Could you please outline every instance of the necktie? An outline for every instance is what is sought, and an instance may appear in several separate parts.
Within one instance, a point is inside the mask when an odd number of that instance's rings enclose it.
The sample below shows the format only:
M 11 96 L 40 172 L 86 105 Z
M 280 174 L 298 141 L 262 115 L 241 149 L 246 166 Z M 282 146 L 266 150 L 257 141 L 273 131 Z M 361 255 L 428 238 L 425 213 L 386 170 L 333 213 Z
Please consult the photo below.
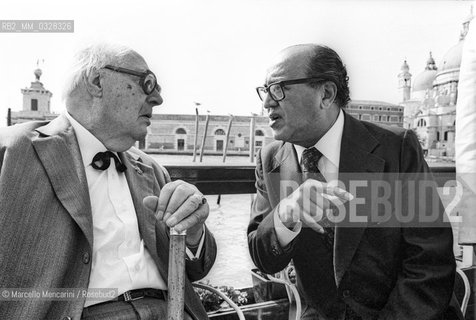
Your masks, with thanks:
M 312 147 L 304 150 L 302 154 L 302 163 L 304 168 L 304 172 L 306 179 L 311 178 L 323 182 L 327 181 L 318 168 L 318 160 L 322 157 L 322 153 L 314 147 Z M 333 253 L 334 235 L 334 224 L 330 222 L 326 216 L 324 216 L 318 223 L 323 227 L 325 232 L 323 236 L 323 239 L 326 246 Z
M 122 172 L 126 171 L 127 168 L 114 153 L 110 151 L 105 151 L 107 152 L 98 152 L 93 158 L 91 165 L 94 169 L 101 170 L 103 171 L 109 168 L 111 160 L 111 158 L 113 158 L 115 162 L 115 167 L 118 172 Z

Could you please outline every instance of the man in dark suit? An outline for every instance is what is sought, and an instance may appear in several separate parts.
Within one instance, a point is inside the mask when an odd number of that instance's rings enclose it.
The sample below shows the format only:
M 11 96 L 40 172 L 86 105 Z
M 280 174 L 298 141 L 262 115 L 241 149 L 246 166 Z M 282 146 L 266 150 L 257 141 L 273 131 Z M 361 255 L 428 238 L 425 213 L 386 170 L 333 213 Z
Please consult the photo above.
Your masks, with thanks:
M 399 220 L 420 197 L 409 192 L 411 182 L 430 184 L 431 196 L 437 192 L 432 181 L 418 141 L 413 132 L 396 127 L 382 127 L 355 119 L 342 109 L 350 102 L 346 69 L 337 53 L 328 47 L 310 44 L 289 47 L 282 51 L 268 70 L 265 87 L 256 88 L 270 119 L 270 125 L 277 140 L 263 148 L 257 158 L 256 177 L 257 195 L 253 203 L 248 233 L 249 250 L 255 264 L 265 273 L 275 273 L 285 268 L 292 259 L 296 270 L 298 288 L 306 303 L 301 319 L 428 319 L 457 318 L 458 309 L 449 306 L 452 295 L 455 272 L 451 228 L 444 220 L 444 210 L 439 199 L 420 206 L 412 220 Z M 370 186 L 357 188 L 358 181 L 376 182 L 374 177 L 380 177 L 380 183 L 390 186 L 390 205 L 382 209 L 377 205 L 382 202 Z M 397 191 L 407 192 L 403 203 L 399 206 L 394 197 Z M 418 219 L 430 215 L 434 219 L 423 229 Z M 333 220 L 337 213 L 347 215 L 348 219 Z
M 66 111 L 51 122 L 32 122 L 1 129 L 0 134 L 0 288 L 3 288 L 0 314 L 3 319 L 164 319 L 166 315 L 169 234 L 169 228 L 173 227 L 178 231 L 187 230 L 186 243 L 187 247 L 185 297 L 186 319 L 202 320 L 208 317 L 190 282 L 204 277 L 213 265 L 216 255 L 215 240 L 204 224 L 209 212 L 209 208 L 201 193 L 194 186 L 182 181 L 171 182 L 168 173 L 150 157 L 133 146 L 136 141 L 145 138 L 153 107 L 163 102 L 155 75 L 150 71 L 145 61 L 137 52 L 122 46 L 100 44 L 88 47 L 77 54 L 70 78 L 66 83 L 64 96 Z M 8 288 L 16 288 L 31 293 L 22 297 Z M 47 291 L 53 293 L 53 299 L 44 299 Z

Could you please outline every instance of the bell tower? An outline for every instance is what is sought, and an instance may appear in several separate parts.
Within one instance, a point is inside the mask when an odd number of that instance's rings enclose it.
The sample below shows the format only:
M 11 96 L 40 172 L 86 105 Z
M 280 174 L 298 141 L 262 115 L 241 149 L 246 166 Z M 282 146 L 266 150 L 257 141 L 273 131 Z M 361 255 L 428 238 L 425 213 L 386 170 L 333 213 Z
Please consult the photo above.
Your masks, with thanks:
M 412 75 L 409 72 L 409 65 L 408 65 L 406 60 L 404 60 L 404 62 L 401 68 L 401 72 L 398 75 L 399 82 L 398 87 L 399 91 L 401 95 L 402 102 L 404 102 L 410 99 L 411 87 L 411 79 Z
M 31 83 L 30 88 L 20 89 L 23 96 L 23 106 L 22 111 L 31 112 L 36 112 L 44 114 L 46 113 L 50 113 L 50 102 L 52 94 L 49 90 L 45 89 L 42 82 L 40 82 L 40 78 L 42 74 L 42 71 L 39 67 L 39 62 L 37 62 L 37 67 L 34 71 L 35 81 Z

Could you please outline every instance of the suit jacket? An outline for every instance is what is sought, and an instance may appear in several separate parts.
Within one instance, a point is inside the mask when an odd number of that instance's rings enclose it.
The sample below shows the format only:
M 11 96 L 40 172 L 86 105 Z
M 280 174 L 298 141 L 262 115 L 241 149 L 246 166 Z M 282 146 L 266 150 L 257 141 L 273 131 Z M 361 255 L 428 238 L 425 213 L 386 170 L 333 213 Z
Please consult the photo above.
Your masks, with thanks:
M 64 115 L 49 122 L 32 122 L 0 129 L 0 288 L 30 288 L 34 289 L 65 288 L 88 289 L 93 243 L 93 232 L 91 208 L 85 172 L 74 130 Z M 156 221 L 154 214 L 142 206 L 142 199 L 146 196 L 159 194 L 162 186 L 170 180 L 168 173 L 148 156 L 134 147 L 119 155 L 127 168 L 126 175 L 137 216 L 140 233 L 162 277 L 167 281 L 168 253 L 169 239 L 166 224 Z M 80 319 L 85 300 L 85 296 L 67 301 L 47 301 L 35 299 L 22 299 L 18 301 L 0 301 L 0 314 L 3 319 L 61 319 L 65 317 Z M 207 315 L 190 283 L 205 276 L 213 265 L 216 255 L 216 245 L 212 234 L 206 229 L 204 250 L 199 260 L 186 262 L 187 277 L 185 296 L 186 311 L 195 319 L 206 319 Z
M 267 273 L 274 273 L 283 269 L 292 259 L 296 270 L 298 287 L 307 302 L 318 311 L 321 316 L 328 319 L 340 318 L 347 305 L 365 319 L 441 319 L 442 315 L 450 312 L 448 308 L 452 295 L 455 273 L 455 261 L 452 248 L 452 233 L 450 225 L 442 221 L 444 210 L 438 197 L 436 205 L 426 207 L 427 213 L 436 213 L 440 223 L 434 228 L 408 227 L 393 220 L 380 225 L 378 221 L 370 220 L 355 227 L 336 225 L 333 254 L 324 249 L 319 234 L 303 226 L 302 231 L 285 249 L 278 242 L 274 226 L 273 215 L 280 200 L 294 190 L 283 191 L 282 181 L 292 181 L 296 187 L 302 182 L 300 166 L 292 144 L 278 141 L 263 148 L 257 160 L 256 177 L 257 195 L 253 203 L 248 233 L 249 250 L 253 260 L 259 269 Z M 348 185 L 347 173 L 356 173 L 357 177 L 364 177 L 371 173 L 378 176 L 385 173 L 402 172 L 418 178 L 420 174 L 427 178 L 429 170 L 423 157 L 420 145 L 413 132 L 395 127 L 380 127 L 370 123 L 359 121 L 346 114 L 340 154 L 339 179 Z M 363 206 L 357 212 L 359 216 L 369 216 L 371 207 Z

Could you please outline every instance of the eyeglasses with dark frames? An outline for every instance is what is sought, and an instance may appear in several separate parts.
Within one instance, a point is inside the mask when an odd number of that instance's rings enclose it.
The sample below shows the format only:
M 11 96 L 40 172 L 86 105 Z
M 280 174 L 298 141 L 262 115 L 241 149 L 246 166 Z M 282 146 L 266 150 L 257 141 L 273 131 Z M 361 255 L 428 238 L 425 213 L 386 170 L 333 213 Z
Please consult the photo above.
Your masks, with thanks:
M 261 87 L 257 87 L 256 90 L 261 101 L 265 100 L 268 93 L 270 94 L 272 99 L 277 102 L 281 101 L 285 98 L 284 87 L 290 85 L 300 84 L 312 82 L 316 82 L 327 81 L 327 79 L 316 77 L 312 77 L 310 78 L 306 78 L 287 80 L 276 82 Z
M 157 89 L 160 94 L 160 87 L 158 84 L 157 79 L 154 73 L 149 70 L 142 72 L 137 71 L 129 69 L 110 65 L 107 65 L 103 68 L 118 72 L 136 76 L 140 78 L 140 84 L 143 90 L 146 95 L 150 95 L 153 91 Z

